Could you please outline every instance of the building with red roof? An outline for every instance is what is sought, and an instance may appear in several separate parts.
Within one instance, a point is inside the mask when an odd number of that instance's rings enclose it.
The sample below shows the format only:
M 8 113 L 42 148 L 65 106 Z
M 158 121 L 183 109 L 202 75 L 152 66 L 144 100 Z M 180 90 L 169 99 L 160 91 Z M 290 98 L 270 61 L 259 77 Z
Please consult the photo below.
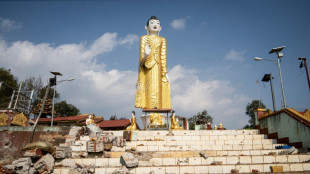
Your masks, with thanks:
M 124 119 L 120 120 L 104 120 L 96 124 L 98 126 L 102 129 L 105 130 L 124 130 L 129 126 L 131 125 L 130 119 Z M 140 131 L 139 125 L 138 127 L 138 123 L 137 125 L 137 126 Z

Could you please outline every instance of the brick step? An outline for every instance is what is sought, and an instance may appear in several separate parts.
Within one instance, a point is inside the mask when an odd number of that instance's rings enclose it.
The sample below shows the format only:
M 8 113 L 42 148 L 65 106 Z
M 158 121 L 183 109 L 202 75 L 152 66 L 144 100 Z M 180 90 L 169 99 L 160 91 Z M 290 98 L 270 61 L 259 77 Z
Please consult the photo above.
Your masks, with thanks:
M 267 139 L 264 139 L 260 140 L 186 140 L 166 141 L 128 141 L 125 143 L 131 146 L 135 146 L 138 145 L 142 146 L 153 145 L 161 146 L 166 145 L 270 145 L 278 143 L 275 141 L 277 140 Z
M 258 135 L 254 134 L 256 135 L 182 135 L 166 136 L 156 135 L 142 136 L 138 136 L 137 139 L 139 141 L 179 141 L 183 140 L 185 141 L 208 140 L 260 140 L 267 139 L 267 136 L 265 135 Z
M 113 146 L 111 150 L 115 152 L 120 151 L 125 151 L 130 149 L 135 146 L 136 150 L 136 151 L 143 152 L 147 152 L 166 151 L 174 151 L 172 152 L 179 151 L 192 151 L 211 150 L 271 150 L 275 149 L 275 146 L 282 145 L 284 144 L 259 144 L 255 145 L 172 145 L 168 146 L 164 145 L 160 146 L 156 145 L 138 146 L 140 145 L 134 146 L 127 145 L 123 147 L 119 147 Z
M 189 130 L 191 131 L 184 130 L 180 130 L 178 131 L 171 131 L 175 136 L 178 135 L 225 135 L 258 135 L 260 131 L 256 130 Z M 149 131 L 133 131 L 133 132 L 137 133 L 138 137 L 141 136 L 166 136 L 170 131 L 165 130 L 159 131 L 151 131 L 147 130 Z M 123 131 L 104 131 L 104 133 L 112 133 L 116 136 L 121 136 L 123 135 Z
M 234 164 L 220 165 L 194 165 L 178 166 L 174 166 L 142 167 L 140 166 L 136 168 L 129 169 L 131 174 L 137 174 L 150 173 L 152 172 L 157 174 L 166 173 L 193 173 L 231 173 L 231 169 L 235 169 L 239 170 L 239 173 L 251 173 L 252 169 L 259 170 L 259 172 L 266 172 L 271 173 L 271 166 L 283 166 L 283 172 L 299 172 L 310 173 L 310 163 L 276 163 L 278 164 L 270 163 L 267 164 L 238 164 L 232 165 Z M 95 174 L 111 174 L 120 167 L 109 167 L 107 168 L 95 168 Z M 58 174 L 69 174 L 69 168 L 65 168 L 55 168 L 53 173 Z
M 220 156 L 247 156 L 264 155 L 268 155 L 271 153 L 277 153 L 283 151 L 283 149 L 278 149 L 280 150 L 248 150 L 232 151 L 234 150 L 228 151 L 180 151 L 172 152 L 168 151 L 152 152 L 137 152 L 143 155 L 147 155 L 153 158 L 169 158 L 178 157 L 182 158 L 193 157 L 200 157 L 199 153 L 202 152 L 206 153 L 209 157 Z M 118 158 L 126 152 L 104 152 L 109 154 L 112 158 Z M 104 153 L 97 153 L 93 154 L 89 154 L 89 157 L 93 157 L 97 156 L 98 157 L 102 157 Z M 76 152 L 76 156 L 74 151 L 72 158 L 79 158 L 79 156 L 80 152 Z M 297 153 L 296 151 L 293 153 Z
M 230 164 L 234 165 L 239 164 L 253 164 L 286 163 L 299 163 L 309 161 L 310 158 L 310 154 L 306 155 L 300 155 L 297 154 L 293 155 L 264 155 L 242 156 L 217 156 L 209 157 L 206 159 L 202 157 L 189 157 L 183 158 L 185 157 L 175 158 L 156 158 L 144 159 L 140 156 L 139 165 L 141 167 L 165 166 L 169 166 L 200 165 L 210 165 L 214 161 L 221 161 L 223 165 Z M 96 168 L 101 167 L 119 167 L 121 166 L 120 162 L 120 158 L 85 158 L 83 159 L 73 159 L 76 163 L 83 164 L 88 166 L 92 165 L 96 167 Z

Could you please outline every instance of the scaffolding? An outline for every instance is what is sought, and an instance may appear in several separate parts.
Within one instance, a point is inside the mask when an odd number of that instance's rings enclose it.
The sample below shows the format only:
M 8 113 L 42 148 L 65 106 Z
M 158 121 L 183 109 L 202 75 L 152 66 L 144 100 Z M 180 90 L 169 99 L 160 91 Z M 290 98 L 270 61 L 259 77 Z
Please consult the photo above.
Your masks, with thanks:
M 0 96 L 1 101 L 3 105 L 2 104 L 0 110 L 9 110 L 18 112 L 22 112 L 27 115 L 30 115 L 32 107 L 32 103 L 33 99 L 34 89 L 33 89 L 30 91 L 21 91 L 23 83 L 20 83 L 19 88 L 18 90 L 3 82 L 0 82 L 0 91 L 4 91 L 6 93 L 10 93 L 11 95 L 10 99 L 3 97 L 5 96 Z

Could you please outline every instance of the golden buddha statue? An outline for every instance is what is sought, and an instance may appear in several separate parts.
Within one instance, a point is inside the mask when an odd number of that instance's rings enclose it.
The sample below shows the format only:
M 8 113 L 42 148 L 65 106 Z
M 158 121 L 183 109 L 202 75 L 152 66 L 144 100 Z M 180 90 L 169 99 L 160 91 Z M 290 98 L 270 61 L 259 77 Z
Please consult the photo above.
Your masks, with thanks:
M 169 80 L 167 75 L 166 44 L 166 39 L 158 35 L 161 29 L 160 22 L 154 15 L 148 20 L 146 28 L 148 34 L 140 37 L 140 54 L 139 63 L 138 78 L 136 86 L 136 96 L 135 107 L 139 108 L 148 109 L 170 109 L 171 107 L 170 87 Z
M 219 128 L 223 128 L 221 121 L 219 124 Z
M 152 113 L 150 116 L 150 125 L 163 125 L 162 120 L 162 115 L 158 113 Z
M 180 127 L 177 120 L 175 116 L 175 111 L 172 111 L 171 121 L 171 125 L 170 129 L 173 130 L 182 130 L 184 129 Z
M 131 125 L 126 128 L 126 130 L 137 130 L 137 126 L 136 121 L 135 113 L 133 110 L 132 112 Z
M 214 124 L 214 130 L 217 130 L 218 129 L 216 124 L 215 126 Z

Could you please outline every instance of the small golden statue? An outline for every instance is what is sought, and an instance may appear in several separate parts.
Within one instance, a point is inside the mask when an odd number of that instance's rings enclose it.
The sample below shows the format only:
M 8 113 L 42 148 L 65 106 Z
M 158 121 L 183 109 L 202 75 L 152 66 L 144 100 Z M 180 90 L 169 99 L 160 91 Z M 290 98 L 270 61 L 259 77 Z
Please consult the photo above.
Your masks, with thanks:
M 137 130 L 137 126 L 136 121 L 135 113 L 133 110 L 132 112 L 131 125 L 126 128 L 126 130 Z
M 162 120 L 162 115 L 161 115 L 158 113 L 152 113 L 150 116 L 150 124 L 153 125 L 163 125 Z
M 214 130 L 217 130 L 218 129 L 216 124 L 215 126 L 214 124 Z
M 221 130 L 223 130 L 223 126 L 221 122 L 220 121 L 218 129 Z
M 177 120 L 175 116 L 175 111 L 172 111 L 171 121 L 171 125 L 170 129 L 173 130 L 182 130 L 184 129 L 180 127 Z

